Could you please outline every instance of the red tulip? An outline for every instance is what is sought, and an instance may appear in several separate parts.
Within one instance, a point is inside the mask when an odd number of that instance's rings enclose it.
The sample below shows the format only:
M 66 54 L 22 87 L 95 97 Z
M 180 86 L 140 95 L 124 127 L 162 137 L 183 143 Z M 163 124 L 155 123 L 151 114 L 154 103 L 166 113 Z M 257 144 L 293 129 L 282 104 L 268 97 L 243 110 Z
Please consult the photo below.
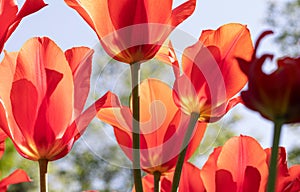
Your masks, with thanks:
M 153 79 L 144 80 L 140 85 L 140 124 L 140 144 L 141 168 L 147 172 L 152 174 L 157 171 L 163 174 L 175 167 L 177 159 L 189 120 L 189 116 L 180 111 L 175 104 L 172 98 L 172 89 L 161 81 Z M 117 102 L 115 105 L 110 108 L 106 108 L 99 111 L 98 116 L 101 120 L 113 126 L 117 141 L 127 156 L 132 160 L 132 113 L 131 108 L 124 106 Z M 185 160 L 189 159 L 201 141 L 207 125 L 203 123 L 197 123 L 192 139 L 190 141 L 187 154 Z
M 234 58 L 238 56 L 247 59 L 251 57 L 253 50 L 250 34 L 246 26 L 239 24 L 228 24 L 222 26 L 216 30 L 207 30 L 203 31 L 197 43 L 185 49 L 182 58 L 182 68 L 183 74 L 179 75 L 179 65 L 172 47 L 169 50 L 169 55 L 159 54 L 157 58 L 172 64 L 174 68 L 176 80 L 174 84 L 174 98 L 176 105 L 180 107 L 186 114 L 190 114 L 194 112 L 200 114 L 199 121 L 212 122 L 219 120 L 227 111 L 240 102 L 239 97 L 233 98 L 245 85 L 247 81 L 246 77 L 239 68 L 238 63 Z
M 188 162 L 183 163 L 182 172 L 182 178 L 180 181 L 179 188 L 179 192 L 205 192 L 205 191 L 200 175 L 200 169 Z M 165 176 L 161 177 L 160 188 L 161 188 L 160 192 L 169 192 L 171 191 L 173 176 L 174 172 L 170 172 L 165 175 Z M 153 175 L 146 175 L 142 180 L 143 184 L 143 188 L 145 192 L 153 192 L 154 188 L 154 179 Z M 133 192 L 135 191 L 133 187 Z
M 75 9 L 96 33 L 103 47 L 111 57 L 119 61 L 131 64 L 153 58 L 172 30 L 179 24 L 192 14 L 195 8 L 196 0 L 189 0 L 172 10 L 173 0 L 121 0 L 96 0 L 92 1 L 86 0 L 64 0 L 71 8 Z
M 285 148 L 281 147 L 279 149 L 277 167 L 278 172 L 277 170 L 276 188 L 276 192 L 293 192 L 300 191 L 300 165 L 295 165 L 289 168 L 287 166 L 287 156 Z M 267 148 L 269 149 L 265 149 L 265 151 L 267 155 L 267 163 L 269 166 L 271 155 L 271 148 Z
M 16 4 L 16 0 L 0 0 L 0 21 L 1 25 L 0 30 L 0 54 L 2 51 L 5 43 L 17 27 L 23 18 L 39 10 L 45 6 L 47 6 L 46 5 L 43 0 L 26 0 L 22 8 L 18 12 L 18 5 Z
M 18 152 L 26 158 L 33 160 L 55 160 L 64 157 L 71 149 L 75 141 L 79 138 L 99 109 L 105 106 L 105 102 L 109 102 L 111 93 L 108 93 L 83 112 L 83 109 L 89 90 L 92 56 L 93 52 L 90 48 L 82 47 L 72 48 L 64 53 L 53 41 L 45 37 L 43 38 L 32 38 L 25 43 L 19 52 L 11 53 L 5 53 L 5 57 L 0 66 L 0 96 L 1 100 L 0 111 L 0 126 L 12 140 Z
M 32 180 L 28 176 L 25 171 L 19 169 L 17 170 L 16 170 L 11 174 L 8 176 L 4 178 L 0 181 L 0 192 L 6 192 L 9 186 L 10 185 L 24 182 L 28 182 Z M 3 153 L 4 155 L 5 147 L 5 140 L 7 137 L 7 136 L 0 128 L 0 158 L 1 160 Z
M 238 137 L 234 137 L 230 139 L 221 147 L 216 148 L 207 161 L 203 167 L 201 171 L 201 176 L 204 186 L 208 192 L 261 192 L 265 191 L 267 181 L 268 171 L 268 167 L 266 161 L 267 156 L 265 152 L 256 140 L 250 137 L 246 136 L 242 136 Z
M 273 33 L 270 31 L 266 31 L 261 35 L 256 43 L 255 50 L 250 60 L 238 58 L 238 61 L 243 72 L 247 75 L 249 83 L 248 84 L 248 90 L 242 92 L 241 96 L 246 106 L 251 109 L 259 112 L 264 117 L 272 121 L 279 120 L 284 123 L 291 123 L 300 122 L 300 104 L 299 100 L 300 94 L 300 57 L 296 58 L 286 57 L 278 59 L 277 62 L 278 68 L 270 74 L 267 74 L 262 71 L 262 66 L 267 59 L 272 59 L 273 55 L 269 54 L 265 54 L 260 57 L 256 56 L 257 49 L 262 39 L 267 35 Z

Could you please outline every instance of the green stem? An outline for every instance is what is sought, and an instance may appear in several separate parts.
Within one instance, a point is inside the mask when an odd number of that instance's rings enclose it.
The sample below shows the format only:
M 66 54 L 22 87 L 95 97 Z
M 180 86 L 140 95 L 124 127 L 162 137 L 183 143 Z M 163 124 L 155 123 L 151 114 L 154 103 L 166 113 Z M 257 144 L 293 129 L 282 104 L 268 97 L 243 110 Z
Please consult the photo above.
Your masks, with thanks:
M 277 167 L 278 151 L 280 138 L 281 130 L 283 123 L 282 121 L 275 121 L 274 124 L 274 128 L 273 143 L 271 153 L 271 159 L 269 171 L 269 175 L 268 182 L 267 191 L 269 192 L 273 192 L 275 191 L 276 183 Z
M 154 174 L 154 192 L 159 192 L 160 190 L 160 181 L 161 173 L 158 171 L 156 171 L 152 174 Z
M 44 159 L 41 159 L 37 162 L 39 162 L 39 166 L 40 178 L 40 192 L 46 192 L 48 191 L 47 184 L 47 174 L 48 160 Z
M 140 108 L 139 87 L 139 82 L 140 76 L 139 78 L 140 67 L 140 63 L 135 63 L 130 65 L 131 72 L 132 88 L 132 111 L 133 115 L 132 124 L 132 130 L 133 150 L 133 168 L 134 180 L 135 188 L 136 192 L 143 192 L 140 164 L 140 149 L 139 151 L 140 145 L 140 122 L 139 124 L 140 118 Z
M 182 168 L 184 161 L 189 142 L 191 138 L 195 126 L 198 120 L 200 114 L 198 113 L 192 113 L 190 117 L 190 119 L 187 130 L 186 134 L 185 134 L 183 142 L 181 147 L 181 151 L 178 157 L 178 158 L 174 174 L 174 176 L 172 184 L 172 192 L 177 192 L 177 188 L 178 188 L 181 175 Z

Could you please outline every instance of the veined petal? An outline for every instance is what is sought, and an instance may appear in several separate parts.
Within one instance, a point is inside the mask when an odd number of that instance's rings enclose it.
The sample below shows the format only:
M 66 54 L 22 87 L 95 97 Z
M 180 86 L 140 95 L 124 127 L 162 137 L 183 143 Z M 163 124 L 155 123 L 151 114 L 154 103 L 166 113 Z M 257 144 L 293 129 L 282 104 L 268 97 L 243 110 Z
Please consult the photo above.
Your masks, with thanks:
M 267 178 L 268 174 L 268 168 L 266 162 L 266 154 L 257 141 L 250 137 L 244 136 L 234 137 L 227 141 L 222 148 L 222 150 L 218 158 L 217 165 L 219 169 L 227 170 L 232 174 L 233 180 L 237 182 L 237 190 L 242 189 L 244 181 L 246 169 L 249 166 L 255 167 L 259 171 L 261 178 L 260 186 L 259 191 L 264 191 Z M 230 163 L 232 162 L 238 162 L 236 163 Z
M 63 52 L 53 41 L 45 37 L 43 38 L 32 38 L 25 43 L 18 54 L 16 72 L 14 81 L 17 81 L 21 79 L 25 79 L 33 84 L 37 92 L 36 101 L 36 107 L 39 108 L 44 101 L 44 97 L 48 99 L 47 107 L 45 108 L 46 112 L 48 127 L 52 129 L 57 137 L 61 137 L 65 130 L 68 126 L 73 112 L 73 81 L 72 72 Z M 57 85 L 53 85 L 54 81 L 49 80 L 57 73 L 64 74 Z M 55 89 L 50 95 L 50 89 Z M 56 73 L 47 73 L 50 71 L 54 71 Z
M 201 176 L 204 186 L 207 191 L 216 191 L 216 183 L 215 179 L 216 177 L 216 173 L 218 169 L 217 162 L 222 149 L 222 147 L 217 147 L 219 148 L 215 148 L 212 154 L 211 153 L 208 159 L 204 165 L 201 171 Z
M 167 85 L 161 81 L 154 79 L 147 79 L 140 84 L 140 113 L 141 131 L 146 137 L 147 142 L 149 147 L 156 146 L 163 143 L 163 139 L 169 125 L 174 116 L 178 109 L 174 102 L 172 98 L 172 89 Z
M 114 28 L 109 14 L 108 5 L 108 0 L 99 1 L 91 0 L 65 0 L 68 6 L 69 6 L 78 12 L 82 17 L 91 27 L 97 34 L 99 39 L 100 39 L 114 31 Z
M 39 10 L 45 6 L 47 6 L 46 5 L 43 0 L 26 0 L 22 7 L 20 11 L 18 13 L 18 8 L 15 0 L 3 0 L 1 1 L 0 10 L 0 19 L 1 23 L 0 38 L 0 52 L 2 51 L 4 44 L 6 41 L 14 31 L 22 19 L 22 18 L 27 16 Z
M 9 185 L 25 182 L 30 182 L 31 180 L 27 174 L 26 173 L 26 172 L 20 169 L 19 169 L 15 171 L 7 177 L 1 180 L 0 183 L 0 191 L 6 191 Z
M 235 58 L 238 57 L 242 58 L 246 60 L 250 60 L 253 52 L 253 47 L 249 31 L 245 25 L 237 24 L 232 23 L 232 24 L 223 25 L 223 26 L 214 31 L 204 31 L 201 36 L 200 40 L 206 47 L 211 46 L 215 46 L 219 48 L 220 52 L 220 61 L 218 61 L 219 66 L 223 76 L 224 81 L 226 86 L 227 98 L 233 97 L 237 92 L 243 88 L 247 80 L 245 75 L 243 75 Z
M 232 175 L 229 171 L 222 169 L 221 169 L 217 171 L 216 172 L 215 178 L 216 192 L 237 192 L 237 183 L 233 181 Z
M 85 47 L 77 47 L 67 50 L 65 53 L 65 55 L 69 64 L 71 68 L 74 82 L 74 109 L 73 120 L 77 118 L 79 116 L 83 109 L 89 92 L 90 86 L 90 78 L 92 67 L 92 57 L 94 52 L 92 49 Z
M 156 23 L 167 24 L 167 20 L 170 18 L 172 7 L 172 0 L 167 0 L 163 1 L 157 0 L 125 0 L 121 1 L 115 0 L 108 0 L 108 5 L 111 19 L 116 29 L 121 29 L 121 28 L 137 24 L 146 23 Z
M 194 12 L 196 5 L 196 0 L 189 0 L 175 8 L 172 12 L 171 24 L 175 27 L 181 23 L 186 19 Z

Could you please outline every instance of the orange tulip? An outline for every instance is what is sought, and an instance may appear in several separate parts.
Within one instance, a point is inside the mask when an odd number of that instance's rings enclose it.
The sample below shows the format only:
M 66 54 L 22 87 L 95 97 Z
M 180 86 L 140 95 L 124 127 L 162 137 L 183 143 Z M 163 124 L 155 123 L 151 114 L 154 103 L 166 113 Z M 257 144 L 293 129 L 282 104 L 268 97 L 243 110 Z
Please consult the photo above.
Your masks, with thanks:
M 27 174 L 26 173 L 26 172 L 20 169 L 16 170 L 11 174 L 8 176 L 4 178 L 0 181 L 0 192 L 6 192 L 9 186 L 10 185 L 24 182 L 28 182 L 31 181 L 31 180 Z M 5 140 L 7 137 L 7 136 L 0 128 L 0 159 L 1 159 L 3 154 L 5 150 Z
M 17 150 L 22 156 L 31 160 L 55 160 L 64 157 L 71 149 L 75 141 L 79 138 L 99 109 L 105 106 L 105 102 L 109 102 L 111 93 L 108 93 L 98 100 L 85 111 L 83 109 L 89 90 L 92 57 L 93 51 L 85 47 L 80 47 L 69 49 L 64 53 L 53 41 L 45 37 L 43 38 L 32 38 L 25 43 L 19 52 L 11 53 L 5 53 L 5 57 L 0 66 L 0 126 L 12 140 Z
M 183 74 L 180 75 L 178 61 L 172 47 L 170 46 L 168 55 L 161 53 L 158 54 L 157 58 L 173 65 L 176 79 L 174 86 L 174 99 L 177 105 L 187 114 L 196 113 L 200 114 L 199 121 L 212 122 L 219 120 L 227 111 L 240 102 L 239 97 L 233 98 L 245 85 L 247 81 L 246 77 L 239 68 L 238 63 L 234 58 L 238 56 L 247 59 L 252 56 L 253 48 L 249 31 L 246 26 L 239 24 L 226 24 L 215 30 L 206 30 L 202 32 L 198 42 L 184 50 L 182 58 L 182 68 Z
M 119 61 L 131 64 L 153 58 L 172 30 L 179 24 L 192 14 L 195 8 L 196 0 L 189 0 L 172 10 L 172 0 L 121 0 L 96 0 L 92 1 L 88 0 L 64 0 L 71 8 L 75 9 L 96 33 L 103 47 L 111 57 Z
M 163 174 L 175 167 L 178 155 L 180 152 L 181 146 L 187 127 L 189 120 L 189 116 L 180 111 L 175 104 L 172 98 L 172 89 L 161 81 L 153 79 L 144 80 L 140 85 L 140 124 L 140 144 L 141 168 L 147 172 L 152 174 L 157 171 Z M 98 117 L 103 121 L 113 126 L 117 141 L 127 156 L 132 160 L 132 109 L 117 103 L 109 108 L 101 109 L 98 114 Z M 187 154 L 185 160 L 189 159 L 201 141 L 207 125 L 203 123 L 197 123 L 194 134 L 189 143 Z
M 262 71 L 262 66 L 266 59 L 272 59 L 273 55 L 269 54 L 265 54 L 260 57 L 256 56 L 257 49 L 262 39 L 267 35 L 273 33 L 270 31 L 266 31 L 261 35 L 256 43 L 255 50 L 251 59 L 247 60 L 239 58 L 237 59 L 243 72 L 247 75 L 249 83 L 248 84 L 248 90 L 242 92 L 241 95 L 244 102 L 247 107 L 260 113 L 264 117 L 273 121 L 279 120 L 283 123 L 291 123 L 300 122 L 300 103 L 299 101 L 300 93 L 299 89 L 300 85 L 300 57 L 296 58 L 286 57 L 278 59 L 277 62 L 278 68 L 270 74 L 267 74 Z
M 200 169 L 188 162 L 183 163 L 182 172 L 182 178 L 180 181 L 179 188 L 178 192 L 205 192 L 205 191 L 200 175 Z M 161 190 L 159 191 L 164 192 L 170 192 L 171 190 L 172 183 L 173 177 L 174 172 L 170 172 L 161 178 L 160 186 Z M 145 192 L 153 192 L 154 188 L 154 184 L 153 183 L 154 179 L 153 175 L 146 175 L 142 180 L 143 184 L 143 188 Z M 132 192 L 135 192 L 134 188 L 133 188 Z
M 203 167 L 201 171 L 201 176 L 204 186 L 208 192 L 264 192 L 266 187 L 268 172 L 268 167 L 266 162 L 267 156 L 265 152 L 256 140 L 250 137 L 246 136 L 241 136 L 239 137 L 234 137 L 230 139 L 221 147 L 216 148 L 207 161 Z
M 18 7 L 15 0 L 0 0 L 0 21 L 1 25 L 0 30 L 0 54 L 2 51 L 5 43 L 17 27 L 23 18 L 39 10 L 45 6 L 47 6 L 46 5 L 43 0 L 26 0 L 22 8 L 18 12 Z

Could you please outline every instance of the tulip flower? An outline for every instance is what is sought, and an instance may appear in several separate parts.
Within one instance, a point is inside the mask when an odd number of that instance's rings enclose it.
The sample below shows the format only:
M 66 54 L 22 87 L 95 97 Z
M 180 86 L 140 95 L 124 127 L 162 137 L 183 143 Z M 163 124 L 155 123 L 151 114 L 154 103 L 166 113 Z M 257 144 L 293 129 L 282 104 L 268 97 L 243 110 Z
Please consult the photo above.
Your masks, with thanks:
M 267 156 L 263 149 L 256 140 L 250 137 L 246 136 L 241 136 L 239 137 L 234 137 L 230 139 L 221 147 L 216 148 L 210 156 L 206 163 L 204 165 L 201 171 L 201 176 L 204 186 L 208 192 L 236 192 L 240 191 L 247 192 L 264 192 L 265 190 L 268 173 L 268 167 L 266 162 Z
M 251 59 L 236 58 L 243 72 L 247 75 L 249 83 L 248 84 L 248 90 L 242 92 L 241 95 L 244 102 L 247 107 L 260 113 L 264 117 L 274 122 L 274 130 L 272 152 L 270 171 L 271 171 L 268 191 L 274 191 L 275 187 L 276 169 L 276 161 L 277 157 L 282 125 L 285 123 L 293 123 L 300 122 L 300 103 L 298 99 L 300 95 L 299 87 L 300 85 L 300 58 L 283 57 L 277 60 L 278 67 L 274 72 L 267 74 L 262 71 L 262 67 L 265 61 L 273 58 L 273 54 L 265 54 L 260 57 L 257 57 L 256 53 L 262 39 L 267 35 L 271 34 L 273 31 L 265 31 L 258 39 L 256 43 L 254 52 Z
M 175 167 L 178 155 L 181 149 L 181 145 L 183 141 L 183 137 L 186 131 L 187 125 L 189 121 L 189 116 L 181 112 L 175 104 L 172 98 L 172 90 L 169 86 L 158 80 L 152 79 L 147 79 L 140 84 L 140 105 L 141 114 L 140 118 L 141 126 L 141 131 L 140 138 L 141 142 L 140 146 L 141 160 L 141 168 L 151 174 L 159 173 L 163 175 Z M 132 160 L 132 109 L 131 107 L 122 106 L 120 103 L 116 103 L 116 106 L 111 106 L 111 108 L 104 108 L 99 111 L 98 118 L 114 127 L 114 132 L 118 143 L 128 158 Z M 189 141 L 187 153 L 185 160 L 189 159 L 198 146 L 201 141 L 206 128 L 206 123 L 197 123 L 195 131 L 192 138 Z
M 173 95 L 175 103 L 185 113 L 203 122 L 214 122 L 218 120 L 223 116 L 234 106 L 240 102 L 240 97 L 233 97 L 245 86 L 247 79 L 240 69 L 238 63 L 235 58 L 238 56 L 246 59 L 251 58 L 253 48 L 249 31 L 245 25 L 231 23 L 224 25 L 216 30 L 206 30 L 202 32 L 198 42 L 184 50 L 182 57 L 182 70 L 179 69 L 179 63 L 171 43 L 166 55 L 164 48 L 157 56 L 157 58 L 173 65 L 175 76 L 174 91 Z M 176 176 L 180 174 L 182 160 L 178 166 Z M 179 181 L 173 181 L 173 185 L 178 185 Z M 172 192 L 176 191 L 175 186 Z M 189 139 L 189 134 L 185 136 Z M 178 177 L 173 178 L 177 180 Z M 184 151 L 182 155 L 184 156 Z
M 300 175 L 300 165 L 295 165 L 289 168 L 288 169 L 287 162 L 287 156 L 285 148 L 281 147 L 279 147 L 278 154 L 277 167 L 278 173 L 276 179 L 276 183 L 275 192 L 290 192 L 299 191 L 300 189 L 300 179 L 299 181 Z M 273 149 L 269 148 L 268 149 L 264 149 L 267 155 L 267 163 L 270 167 L 271 152 L 272 150 Z
M 196 4 L 196 0 L 189 0 L 172 10 L 172 0 L 166 0 L 162 1 L 158 0 L 145 0 L 141 1 L 137 0 L 126 0 L 122 1 L 116 0 L 96 0 L 92 1 L 86 0 L 65 0 L 68 6 L 69 6 L 78 12 L 81 16 L 96 33 L 103 47 L 110 56 L 119 61 L 131 64 L 147 60 L 153 58 L 171 31 L 193 13 Z
M 24 182 L 28 182 L 31 181 L 31 180 L 27 174 L 26 173 L 26 172 L 20 169 L 18 169 L 16 170 L 8 176 L 0 180 L 0 192 L 6 192 L 9 186 L 10 185 Z M 4 153 L 5 149 L 5 140 L 7 137 L 7 136 L 0 128 L 0 159 L 1 159 Z
M 179 185 L 179 191 L 177 192 L 187 192 L 185 191 L 194 192 L 205 192 L 205 190 L 200 176 L 201 172 L 199 168 L 188 162 L 185 162 L 183 166 L 182 174 L 182 178 Z M 161 181 L 159 187 L 161 192 L 168 192 L 171 190 L 173 177 L 174 172 L 171 171 L 161 178 Z M 143 178 L 143 186 L 145 190 L 145 192 L 153 192 L 155 187 L 154 184 L 154 176 L 149 174 L 144 177 Z M 135 192 L 134 188 L 132 192 Z
M 0 54 L 2 51 L 5 43 L 17 27 L 23 18 L 35 12 L 36 12 L 42 8 L 46 5 L 43 0 L 26 0 L 24 4 L 20 10 L 18 12 L 18 6 L 15 0 L 0 0 L 0 21 L 1 25 L 0 30 Z
M 89 91 L 91 66 L 93 51 L 85 47 L 80 47 L 69 49 L 65 53 L 49 38 L 44 37 L 42 38 L 32 38 L 25 43 L 19 52 L 11 53 L 5 53 L 5 57 L 0 66 L 0 97 L 1 101 L 0 110 L 0 126 L 11 139 L 19 153 L 26 158 L 35 161 L 39 161 L 41 170 L 47 171 L 47 165 L 48 161 L 56 160 L 65 156 L 71 149 L 74 143 L 85 130 L 89 123 L 94 117 L 99 109 L 109 103 L 111 98 L 111 93 L 107 93 L 84 111 L 83 108 Z
M 204 30 L 201 35 L 198 42 L 184 50 L 182 57 L 182 74 L 180 75 L 179 63 L 173 48 L 170 43 L 169 51 L 166 55 L 165 50 L 158 54 L 157 58 L 167 63 L 172 64 L 174 69 L 176 80 L 174 84 L 174 98 L 176 105 L 182 109 L 187 114 L 196 113 L 200 113 L 199 121 L 214 122 L 218 120 L 225 115 L 227 111 L 240 102 L 240 98 L 233 98 L 245 85 L 247 81 L 246 77 L 240 69 L 235 57 L 240 57 L 246 59 L 250 59 L 253 51 L 253 48 L 249 31 L 245 25 L 231 23 L 224 25 L 216 30 Z
M 261 35 L 256 43 L 255 50 L 251 60 L 245 60 L 238 58 L 242 71 L 246 74 L 249 80 L 248 86 L 248 90 L 242 92 L 241 96 L 246 106 L 251 109 L 259 112 L 264 117 L 274 122 L 280 119 L 284 123 L 293 123 L 300 122 L 300 102 L 297 101 L 300 95 L 299 87 L 300 85 L 300 58 L 283 57 L 277 60 L 277 69 L 270 74 L 263 73 L 262 67 L 265 61 L 273 58 L 273 54 L 265 54 L 259 57 L 256 56 L 258 47 L 262 39 L 267 35 L 273 33 L 270 31 L 266 31 Z

